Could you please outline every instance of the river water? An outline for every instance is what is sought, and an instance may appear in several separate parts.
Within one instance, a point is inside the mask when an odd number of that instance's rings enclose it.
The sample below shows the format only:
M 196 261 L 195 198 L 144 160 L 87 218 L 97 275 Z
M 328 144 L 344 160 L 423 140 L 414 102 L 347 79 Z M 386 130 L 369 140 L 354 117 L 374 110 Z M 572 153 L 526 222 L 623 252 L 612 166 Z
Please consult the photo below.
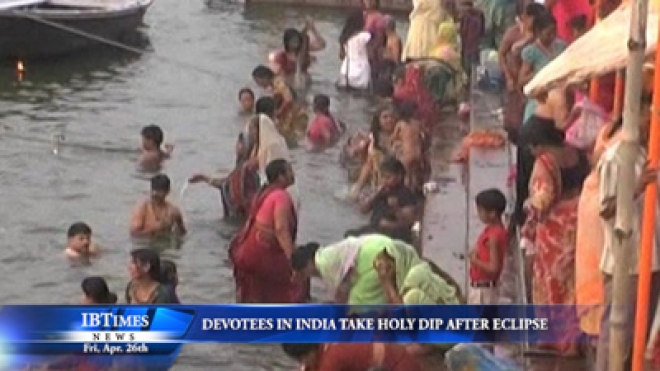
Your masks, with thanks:
M 0 66 L 0 190 L 0 237 L 3 241 L 0 257 L 5 279 L 0 285 L 1 304 L 76 303 L 80 296 L 79 282 L 87 275 L 103 275 L 122 299 L 127 278 L 128 252 L 137 245 L 127 236 L 131 207 L 148 193 L 149 183 L 134 168 L 141 127 L 155 122 L 166 132 L 166 140 L 175 143 L 174 155 L 163 170 L 173 179 L 173 200 L 181 205 L 190 232 L 181 248 L 163 251 L 163 255 L 177 262 L 181 282 L 179 292 L 184 303 L 225 303 L 233 301 L 233 285 L 226 255 L 227 237 L 235 227 L 222 225 L 218 192 L 205 186 L 190 186 L 181 201 L 176 198 L 186 178 L 194 172 L 229 171 L 234 163 L 234 141 L 244 122 L 237 114 L 237 91 L 244 86 L 253 86 L 250 76 L 252 68 L 265 60 L 268 52 L 281 46 L 281 32 L 288 27 L 300 27 L 305 16 L 314 16 L 318 28 L 328 41 L 328 48 L 320 54 L 312 72 L 314 82 L 311 93 L 323 92 L 333 97 L 333 111 L 352 128 L 366 127 L 372 105 L 363 98 L 337 93 L 334 86 L 339 67 L 337 39 L 345 12 L 273 7 L 246 8 L 241 4 L 220 0 L 210 3 L 194 0 L 158 0 L 147 13 L 145 34 L 156 53 L 138 56 L 112 49 L 91 51 L 77 56 L 45 62 L 27 62 L 25 78 L 19 82 L 11 65 Z M 299 242 L 315 240 L 325 244 L 341 238 L 345 230 L 365 221 L 352 206 L 336 196 L 345 186 L 345 175 L 338 165 L 338 149 L 321 154 L 310 154 L 301 149 L 294 152 L 296 177 L 302 194 Z M 277 347 L 265 346 L 201 344 L 185 346 L 174 370 L 206 370 L 215 365 L 230 370 L 271 370 L 292 369 Z M 62 256 L 68 226 L 79 219 L 88 222 L 105 253 L 89 267 L 71 268 Z M 64 144 L 55 156 L 51 139 L 56 134 L 65 134 Z M 184 62 L 214 73 L 205 74 L 174 61 Z

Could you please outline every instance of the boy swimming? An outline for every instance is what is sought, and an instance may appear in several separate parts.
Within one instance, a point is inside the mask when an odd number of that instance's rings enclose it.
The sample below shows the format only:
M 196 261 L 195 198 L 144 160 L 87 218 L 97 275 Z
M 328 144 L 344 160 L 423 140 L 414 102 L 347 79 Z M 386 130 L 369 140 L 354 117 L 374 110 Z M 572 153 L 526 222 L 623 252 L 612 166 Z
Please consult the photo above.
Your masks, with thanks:
M 65 250 L 65 254 L 69 259 L 74 260 L 88 261 L 90 257 L 98 254 L 99 249 L 97 245 L 92 242 L 92 230 L 90 226 L 83 222 L 76 222 L 70 226 L 67 232 L 67 246 Z
M 172 152 L 174 147 L 170 144 L 163 144 L 164 138 L 164 134 L 161 128 L 156 125 L 149 125 L 144 127 L 141 132 L 142 142 L 141 155 L 139 161 L 141 167 L 146 170 L 154 171 L 160 169 L 163 161 L 170 158 Z

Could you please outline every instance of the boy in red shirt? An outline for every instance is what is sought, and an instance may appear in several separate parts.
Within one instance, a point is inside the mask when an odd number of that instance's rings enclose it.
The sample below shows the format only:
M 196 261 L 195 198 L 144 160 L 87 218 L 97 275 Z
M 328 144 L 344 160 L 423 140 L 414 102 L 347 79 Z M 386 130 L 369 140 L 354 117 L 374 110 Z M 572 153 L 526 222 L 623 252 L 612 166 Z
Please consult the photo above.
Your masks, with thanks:
M 479 218 L 486 225 L 477 241 L 476 245 L 469 254 L 470 267 L 469 271 L 470 285 L 468 292 L 468 304 L 481 305 L 493 305 L 498 303 L 498 283 L 503 267 L 504 257 L 508 247 L 508 233 L 502 222 L 502 216 L 506 208 L 506 199 L 503 193 L 497 189 L 489 189 L 479 193 L 475 200 Z

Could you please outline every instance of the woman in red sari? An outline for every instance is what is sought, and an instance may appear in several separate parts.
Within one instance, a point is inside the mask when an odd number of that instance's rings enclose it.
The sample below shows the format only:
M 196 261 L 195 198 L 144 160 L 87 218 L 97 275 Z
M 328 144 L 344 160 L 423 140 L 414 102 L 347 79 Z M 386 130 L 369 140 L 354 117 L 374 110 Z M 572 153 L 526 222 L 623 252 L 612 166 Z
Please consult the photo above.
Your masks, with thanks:
M 292 280 L 293 275 L 289 260 L 294 247 L 297 229 L 297 217 L 292 199 L 287 191 L 288 187 L 294 184 L 294 175 L 291 165 L 285 159 L 276 159 L 267 164 L 265 171 L 268 183 L 257 195 L 247 220 L 243 228 L 234 238 L 230 244 L 229 255 L 234 267 L 234 276 L 236 284 L 237 303 L 294 303 L 304 300 L 305 293 L 302 286 Z
M 552 323 L 565 325 L 561 331 L 553 332 L 553 344 L 547 344 L 543 347 L 552 349 L 565 356 L 578 355 L 578 341 L 581 335 L 577 315 L 573 306 L 576 302 L 575 291 L 575 261 L 577 218 L 579 198 L 583 182 L 590 171 L 590 166 L 587 155 L 564 145 L 564 134 L 556 128 L 552 121 L 540 120 L 529 120 L 521 129 L 521 142 L 530 146 L 535 157 L 535 161 L 529 186 L 529 196 L 527 200 L 527 218 L 522 230 L 522 241 L 533 260 L 532 296 L 534 305 L 566 305 L 566 307 L 555 307 L 547 316 Z

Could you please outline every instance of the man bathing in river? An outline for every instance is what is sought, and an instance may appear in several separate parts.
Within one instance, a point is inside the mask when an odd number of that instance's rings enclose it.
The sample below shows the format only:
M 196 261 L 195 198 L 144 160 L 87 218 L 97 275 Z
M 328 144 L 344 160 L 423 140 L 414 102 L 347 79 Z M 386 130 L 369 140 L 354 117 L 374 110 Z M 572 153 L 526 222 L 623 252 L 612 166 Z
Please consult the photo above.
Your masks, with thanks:
M 184 224 L 182 214 L 179 208 L 167 201 L 167 197 L 170 191 L 171 185 L 169 177 L 163 174 L 155 175 L 151 180 L 151 194 L 150 198 L 139 203 L 132 215 L 130 229 L 131 235 L 138 237 L 150 237 L 171 234 L 175 227 L 178 235 L 185 235 L 187 231 Z
M 142 169 L 149 171 L 156 171 L 160 169 L 164 160 L 169 159 L 173 150 L 173 145 L 169 144 L 163 144 L 164 138 L 164 134 L 161 128 L 156 125 L 150 125 L 143 127 L 141 132 L 142 142 L 141 155 L 139 160 L 139 164 Z

